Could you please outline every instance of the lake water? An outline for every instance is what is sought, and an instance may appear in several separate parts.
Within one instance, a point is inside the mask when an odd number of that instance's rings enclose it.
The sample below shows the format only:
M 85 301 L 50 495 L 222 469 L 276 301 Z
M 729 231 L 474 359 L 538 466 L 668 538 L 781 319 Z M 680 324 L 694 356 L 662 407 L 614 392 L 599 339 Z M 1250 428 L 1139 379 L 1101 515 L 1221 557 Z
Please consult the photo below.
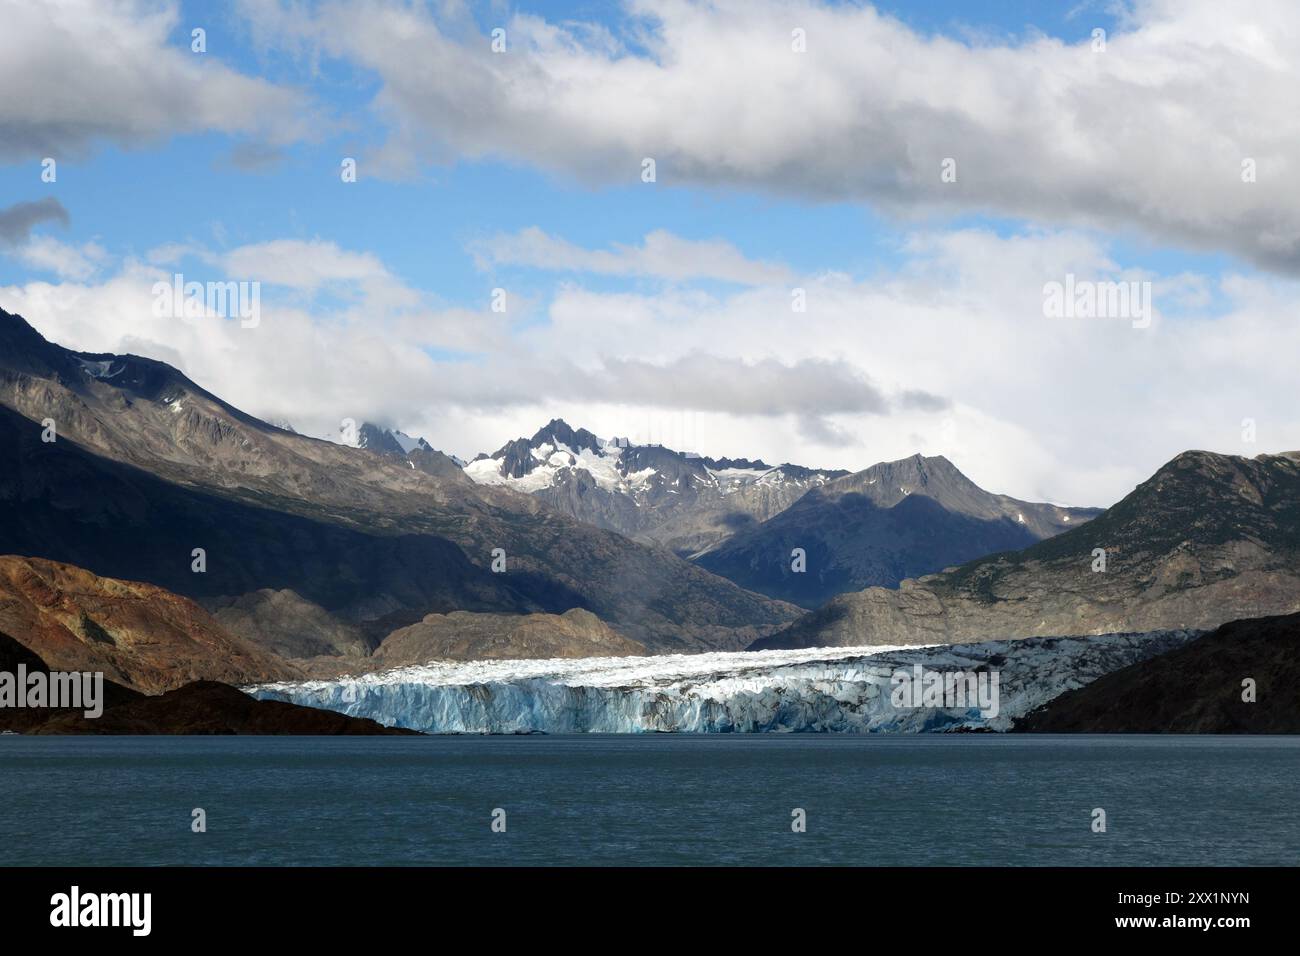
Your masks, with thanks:
M 351 738 L 0 738 L 0 865 L 546 864 L 1231 865 L 1300 863 L 1300 738 L 733 735 L 650 736 Z M 191 810 L 206 810 L 207 833 L 191 833 Z M 1091 832 L 1093 808 L 1107 811 L 1107 833 Z M 791 832 L 793 809 L 806 812 L 807 832 Z M 491 832 L 492 813 L 505 810 L 506 833 Z

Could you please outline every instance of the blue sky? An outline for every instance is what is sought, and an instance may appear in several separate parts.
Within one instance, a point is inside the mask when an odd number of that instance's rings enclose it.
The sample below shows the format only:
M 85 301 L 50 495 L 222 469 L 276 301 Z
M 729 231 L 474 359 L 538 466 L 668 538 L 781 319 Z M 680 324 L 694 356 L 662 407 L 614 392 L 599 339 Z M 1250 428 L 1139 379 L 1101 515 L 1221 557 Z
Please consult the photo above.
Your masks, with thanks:
M 708 452 L 857 468 L 916 451 L 945 454 L 995 490 L 1086 504 L 1107 503 L 1185 446 L 1251 453 L 1300 445 L 1300 426 L 1269 357 L 1292 341 L 1280 318 L 1293 300 L 1299 230 L 1289 134 L 1295 101 L 1288 8 L 1269 4 L 1220 24 L 1214 4 L 1119 3 L 649 4 L 402 4 L 352 0 L 310 5 L 123 2 L 69 17 L 35 4 L 12 22 L 14 102 L 0 109 L 0 213 L 52 197 L 64 215 L 43 213 L 0 243 L 0 306 L 24 312 L 46 335 L 78 348 L 142 351 L 170 361 L 244 408 L 326 436 L 347 416 L 405 428 L 463 456 L 490 449 L 560 413 L 603 433 L 679 433 Z M 177 270 L 198 281 L 248 278 L 264 283 L 267 323 L 254 334 L 147 324 L 139 317 L 150 280 Z M 1146 336 L 1125 325 L 1046 327 L 1041 290 L 1067 273 L 1089 280 L 1151 281 L 1157 318 Z M 1242 447 L 1243 420 L 1259 420 L 1268 447 Z M 507 28 L 510 49 L 494 57 L 486 48 L 494 26 Z M 641 182 L 640 159 L 657 154 L 658 181 Z M 793 289 L 811 293 L 810 312 L 790 314 Z M 44 155 L 59 159 L 57 182 L 39 180 Z M 1258 161 L 1261 178 L 1244 189 L 1238 166 Z M 358 182 L 340 181 L 341 158 L 358 159 Z M 495 288 L 509 291 L 509 314 L 490 313 Z M 1190 384 L 1201 373 L 1223 386 L 1213 398 Z M 189 51 L 192 27 L 207 29 L 207 53 Z M 807 52 L 789 49 L 790 28 L 807 28 Z M 956 156 L 957 182 L 941 183 L 939 162 Z M 1108 49 L 1089 49 L 1094 28 L 1106 30 Z

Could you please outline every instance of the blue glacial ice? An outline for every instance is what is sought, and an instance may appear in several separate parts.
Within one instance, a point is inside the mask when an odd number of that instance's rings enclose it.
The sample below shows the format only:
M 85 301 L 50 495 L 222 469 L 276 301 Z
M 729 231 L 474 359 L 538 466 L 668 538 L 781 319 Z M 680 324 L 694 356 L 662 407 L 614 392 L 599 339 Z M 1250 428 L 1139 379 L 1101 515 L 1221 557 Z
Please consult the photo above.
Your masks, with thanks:
M 334 710 L 428 733 L 859 732 L 926 732 L 981 729 L 1005 732 L 1017 718 L 1062 693 L 1088 683 L 1109 672 L 1175 648 L 1199 635 L 1192 630 L 1023 639 L 948 645 L 831 648 L 640 657 L 454 662 L 436 662 L 359 676 L 319 681 L 273 683 L 244 688 L 257 697 Z M 917 664 L 927 672 L 997 675 L 997 713 L 974 706 L 955 707 L 899 705 L 895 674 L 914 671 Z

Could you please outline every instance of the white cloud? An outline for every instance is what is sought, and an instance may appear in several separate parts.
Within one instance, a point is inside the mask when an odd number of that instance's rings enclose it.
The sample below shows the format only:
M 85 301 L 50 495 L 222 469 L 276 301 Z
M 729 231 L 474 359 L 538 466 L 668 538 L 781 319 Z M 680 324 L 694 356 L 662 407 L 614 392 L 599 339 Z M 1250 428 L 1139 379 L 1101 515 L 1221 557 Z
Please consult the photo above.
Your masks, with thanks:
M 78 156 L 100 140 L 138 149 L 142 141 L 181 133 L 207 131 L 260 135 L 274 142 L 284 142 L 305 134 L 311 111 L 304 96 L 223 66 L 216 50 L 201 55 L 190 52 L 187 28 L 182 42 L 171 38 L 181 21 L 179 4 L 170 0 L 64 0 L 42 3 L 0 0 L 0 90 L 0 159 Z
M 32 233 L 36 227 L 49 221 L 68 227 L 72 219 L 58 198 L 46 196 L 40 200 L 21 202 L 0 210 L 0 252 L 39 272 L 53 273 L 61 278 L 84 280 L 91 278 L 108 257 L 106 250 L 96 242 L 87 242 L 78 246 L 62 242 L 46 235 Z
M 96 242 L 87 242 L 79 246 L 62 242 L 47 236 L 36 236 L 14 251 L 13 255 L 30 268 L 40 271 L 52 273 L 62 278 L 84 281 L 91 278 L 109 259 L 107 251 Z
M 914 453 L 945 454 L 982 486 L 1028 498 L 1108 505 L 1178 452 L 1194 446 L 1247 455 L 1300 447 L 1300 414 L 1294 408 L 1294 356 L 1300 353 L 1300 329 L 1294 321 L 1296 282 L 1284 278 L 1153 276 L 1156 315 L 1149 329 L 1135 329 L 1127 320 L 1049 319 L 1043 315 L 1043 284 L 1069 272 L 1100 280 L 1130 273 L 1097 240 L 1069 232 L 1031 232 L 1005 238 L 980 230 L 916 234 L 905 243 L 906 265 L 868 280 L 842 275 L 798 276 L 807 293 L 807 312 L 794 313 L 783 284 L 710 292 L 674 285 L 650 292 L 603 293 L 564 283 L 539 313 L 528 317 L 439 307 L 398 279 L 375 257 L 322 243 L 263 244 L 229 251 L 218 262 L 243 267 L 274 246 L 263 273 L 285 283 L 263 291 L 261 324 L 253 330 L 219 319 L 185 322 L 151 317 L 151 286 L 167 270 L 131 261 L 100 282 L 29 283 L 0 289 L 0 306 L 27 316 L 47 337 L 85 351 L 135 351 L 176 362 L 197 382 L 249 411 L 321 436 L 335 434 L 342 417 L 400 426 L 464 457 L 495 448 L 557 415 L 604 435 L 625 435 L 708 454 L 856 469 Z M 1241 422 L 1256 421 L 1258 443 L 1242 442 Z M 340 294 L 303 300 L 303 289 L 338 289 Z M 294 262 L 316 255 L 320 267 L 303 273 Z M 440 360 L 445 350 L 468 353 L 463 361 Z
M 208 254 L 206 258 L 222 267 L 228 275 L 308 291 L 315 291 L 329 284 L 360 282 L 388 282 L 395 281 L 379 259 L 372 254 L 346 251 L 330 241 L 282 239 L 242 246 L 221 254 Z
M 658 189 L 684 183 L 749 188 L 816 200 L 868 201 L 900 214 L 980 210 L 1045 222 L 1139 228 L 1158 238 L 1199 248 L 1229 250 L 1267 268 L 1300 273 L 1300 8 L 1287 0 L 1228 6 L 1216 0 L 1143 0 L 1109 39 L 1105 52 L 1093 52 L 1086 22 L 1076 43 L 1035 35 L 1016 43 L 966 43 L 920 34 L 869 7 L 769 0 L 638 0 L 624 26 L 637 44 L 621 45 L 607 29 L 516 15 L 506 23 L 509 51 L 498 55 L 464 16 L 369 0 L 356 0 L 292 16 L 260 4 L 248 9 L 269 43 L 306 44 L 375 72 L 383 83 L 373 108 L 392 128 L 383 161 L 399 167 L 448 158 L 498 156 L 600 183 L 638 183 L 644 156 L 657 160 Z M 957 182 L 941 182 L 941 162 L 956 159 Z M 791 52 L 791 31 L 806 31 L 807 53 Z M 1255 162 L 1257 182 L 1241 181 L 1245 160 Z
M 534 226 L 512 234 L 503 234 L 469 244 L 480 268 L 502 265 L 526 266 L 541 269 L 621 276 L 652 277 L 675 281 L 694 279 L 712 279 L 741 284 L 755 285 L 789 281 L 791 270 L 780 264 L 754 261 L 747 258 L 732 244 L 724 240 L 688 240 L 664 230 L 651 231 L 640 246 L 616 244 L 609 250 L 586 249 L 548 234 Z

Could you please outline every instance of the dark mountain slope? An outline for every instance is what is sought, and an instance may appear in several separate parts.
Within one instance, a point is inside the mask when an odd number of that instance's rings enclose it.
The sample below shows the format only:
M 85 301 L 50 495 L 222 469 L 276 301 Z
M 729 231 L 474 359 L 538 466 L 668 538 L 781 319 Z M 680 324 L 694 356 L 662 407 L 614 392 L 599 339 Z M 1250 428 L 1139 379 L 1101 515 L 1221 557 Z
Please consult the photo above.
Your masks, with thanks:
M 226 684 L 199 680 L 153 698 L 110 681 L 103 681 L 103 712 L 98 718 L 85 718 L 84 711 L 52 708 L 11 707 L 0 709 L 0 729 L 29 734 L 193 735 L 198 734 L 317 735 L 351 735 L 408 734 L 412 732 L 387 728 L 372 720 L 276 701 L 259 701 Z M 28 674 L 51 672 L 44 660 L 7 635 L 0 632 L 0 671 L 16 672 L 20 663 Z
M 896 590 L 872 588 L 838 597 L 782 633 L 756 643 L 754 647 L 800 647 L 829 645 L 939 643 L 993 639 L 1014 635 L 1061 635 L 1215 627 L 1231 620 L 1300 611 L 1300 454 L 1262 455 L 1252 459 L 1191 450 L 1176 457 L 1101 516 L 1080 527 L 1020 551 L 988 556 L 947 572 L 906 581 Z M 1105 570 L 1097 570 L 1096 549 L 1105 551 Z
M 695 559 L 699 565 L 750 589 L 812 609 L 839 594 L 872 586 L 893 587 L 906 578 L 935 572 L 988 554 L 1021 548 L 1084 522 L 1100 512 L 1096 509 L 1080 509 L 1025 502 L 979 489 L 944 457 L 916 457 L 880 464 L 811 489 L 787 509 L 752 528 L 744 529 Z M 793 570 L 792 551 L 800 547 L 806 555 L 805 571 Z
M 1300 734 L 1300 614 L 1233 621 L 1181 648 L 1109 674 L 1081 688 L 1067 692 L 1018 721 L 1013 729 L 1018 732 L 1067 733 L 1121 733 Z M 1243 700 L 1244 680 L 1254 681 L 1254 702 Z
M 95 456 L 66 437 L 50 444 L 40 441 L 40 426 L 0 407 L 0 445 L 14 452 L 0 464 L 0 551 L 44 557 L 73 564 L 104 576 L 149 582 L 199 600 L 269 588 L 287 588 L 343 616 L 362 618 L 403 606 L 451 609 L 527 611 L 537 606 L 502 578 L 472 564 L 457 545 L 433 535 L 366 533 L 348 525 L 255 505 L 245 500 L 171 484 L 143 470 Z M 206 551 L 206 572 L 192 571 L 194 548 Z M 559 588 L 545 599 L 563 604 L 575 597 Z
M 11 410 L 0 424 L 16 453 L 0 460 L 0 506 L 11 520 L 0 528 L 0 551 L 57 558 L 117 577 L 148 581 L 196 598 L 237 597 L 256 590 L 288 588 L 332 612 L 367 621 L 395 614 L 395 627 L 452 609 L 561 612 L 584 607 L 652 649 L 736 648 L 794 618 L 794 609 L 739 588 L 669 554 L 560 515 L 529 496 L 440 477 L 391 456 L 307 438 L 260 422 L 221 401 L 169 366 L 138 357 L 77 354 L 48 343 L 17 317 L 0 311 L 0 404 Z M 208 549 L 208 573 L 191 575 L 188 557 L 195 546 Z M 39 441 L 42 419 L 53 419 L 60 438 L 50 445 Z M 506 574 L 489 573 L 496 548 L 507 553 Z

